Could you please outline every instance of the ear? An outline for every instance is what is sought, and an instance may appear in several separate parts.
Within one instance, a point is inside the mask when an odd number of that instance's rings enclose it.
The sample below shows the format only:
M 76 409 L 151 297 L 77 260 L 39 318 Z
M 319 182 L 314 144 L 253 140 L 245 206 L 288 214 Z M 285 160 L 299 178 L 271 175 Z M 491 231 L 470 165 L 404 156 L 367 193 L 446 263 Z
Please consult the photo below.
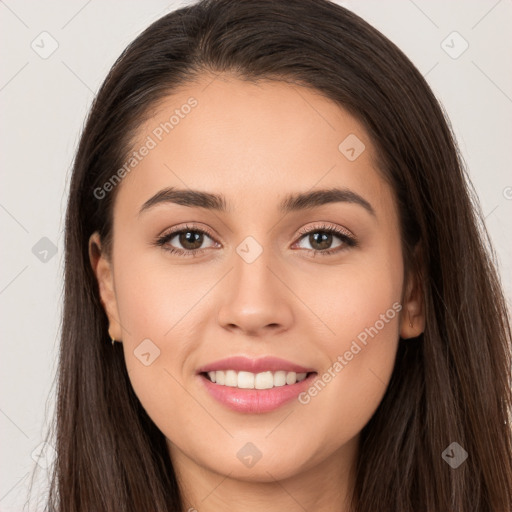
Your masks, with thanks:
M 110 337 L 118 341 L 122 341 L 122 332 L 120 323 L 118 319 L 119 317 L 115 292 L 113 271 L 111 262 L 102 251 L 101 239 L 98 232 L 94 232 L 89 239 L 89 257 L 92 268 L 97 280 L 100 295 L 100 299 L 109 320 L 109 328 L 108 330 Z
M 400 337 L 404 339 L 415 338 L 424 332 L 425 326 L 425 307 L 423 297 L 423 290 L 421 278 L 421 273 L 411 269 L 408 273 L 406 280 L 404 294 L 402 303 L 403 307 L 400 323 Z

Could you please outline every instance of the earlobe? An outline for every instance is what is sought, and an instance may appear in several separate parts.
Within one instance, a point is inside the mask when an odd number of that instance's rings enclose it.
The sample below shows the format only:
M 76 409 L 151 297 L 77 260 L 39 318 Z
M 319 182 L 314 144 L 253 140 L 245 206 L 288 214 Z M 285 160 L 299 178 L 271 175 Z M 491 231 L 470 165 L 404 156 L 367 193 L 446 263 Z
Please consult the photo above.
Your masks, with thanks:
M 400 330 L 400 337 L 404 339 L 415 338 L 424 332 L 425 326 L 425 317 L 422 306 L 416 301 L 409 301 L 404 305 L 404 309 L 402 314 Z
M 111 262 L 102 252 L 101 240 L 98 231 L 90 235 L 88 249 L 90 262 L 98 284 L 100 299 L 109 321 L 109 336 L 118 341 L 122 341 L 122 333 L 120 324 L 118 318 L 117 302 L 115 293 L 113 271 Z
M 423 291 L 419 275 L 410 275 L 407 284 L 403 302 L 403 306 L 400 329 L 400 337 L 404 339 L 415 338 L 424 332 L 425 326 L 425 313 L 423 295 Z

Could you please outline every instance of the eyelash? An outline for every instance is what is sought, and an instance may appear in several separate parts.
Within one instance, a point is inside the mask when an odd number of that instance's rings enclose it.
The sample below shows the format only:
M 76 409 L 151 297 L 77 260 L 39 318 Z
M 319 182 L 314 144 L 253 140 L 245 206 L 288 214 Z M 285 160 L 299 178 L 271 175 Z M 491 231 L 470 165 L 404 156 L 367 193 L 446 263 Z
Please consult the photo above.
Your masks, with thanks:
M 328 256 L 348 249 L 348 248 L 357 247 L 358 243 L 355 238 L 351 236 L 345 231 L 332 226 L 320 225 L 312 228 L 304 229 L 298 233 L 299 241 L 306 235 L 318 232 L 326 233 L 336 235 L 345 244 L 334 248 L 325 250 L 305 249 L 306 251 L 324 256 Z M 179 249 L 172 247 L 166 247 L 167 242 L 179 234 L 190 231 L 205 234 L 213 240 L 215 239 L 208 230 L 187 225 L 186 226 L 166 234 L 160 237 L 155 241 L 155 245 L 162 247 L 165 250 L 172 254 L 177 254 L 186 257 L 197 257 L 209 248 L 190 250 Z

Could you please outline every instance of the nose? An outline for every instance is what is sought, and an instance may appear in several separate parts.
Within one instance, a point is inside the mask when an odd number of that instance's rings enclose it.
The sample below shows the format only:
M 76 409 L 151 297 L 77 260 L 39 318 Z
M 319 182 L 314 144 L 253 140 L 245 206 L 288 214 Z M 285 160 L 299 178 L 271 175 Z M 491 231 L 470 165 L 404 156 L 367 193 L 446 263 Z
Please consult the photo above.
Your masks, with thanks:
M 291 301 L 293 296 L 283 281 L 276 262 L 272 262 L 270 251 L 263 250 L 262 254 L 254 261 L 249 263 L 235 253 L 234 258 L 234 268 L 223 281 L 223 288 L 221 292 L 223 299 L 218 314 L 218 323 L 224 328 L 233 332 L 237 331 L 249 336 L 266 336 L 288 330 L 294 321 Z

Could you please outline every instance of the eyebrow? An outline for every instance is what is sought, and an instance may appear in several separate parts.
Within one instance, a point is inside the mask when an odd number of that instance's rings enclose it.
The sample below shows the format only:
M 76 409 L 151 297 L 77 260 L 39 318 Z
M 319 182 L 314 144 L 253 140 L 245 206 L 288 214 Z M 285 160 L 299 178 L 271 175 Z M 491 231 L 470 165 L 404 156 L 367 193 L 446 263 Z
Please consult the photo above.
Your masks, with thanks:
M 293 193 L 285 197 L 278 207 L 280 212 L 285 213 L 310 209 L 331 203 L 340 202 L 355 204 L 362 207 L 373 216 L 376 216 L 375 211 L 371 204 L 365 199 L 358 194 L 348 189 L 342 188 L 328 188 L 309 192 Z M 190 189 L 186 190 L 170 187 L 161 190 L 145 202 L 139 210 L 139 215 L 159 204 L 172 203 L 189 207 L 202 208 L 222 212 L 228 211 L 226 199 L 222 195 Z

